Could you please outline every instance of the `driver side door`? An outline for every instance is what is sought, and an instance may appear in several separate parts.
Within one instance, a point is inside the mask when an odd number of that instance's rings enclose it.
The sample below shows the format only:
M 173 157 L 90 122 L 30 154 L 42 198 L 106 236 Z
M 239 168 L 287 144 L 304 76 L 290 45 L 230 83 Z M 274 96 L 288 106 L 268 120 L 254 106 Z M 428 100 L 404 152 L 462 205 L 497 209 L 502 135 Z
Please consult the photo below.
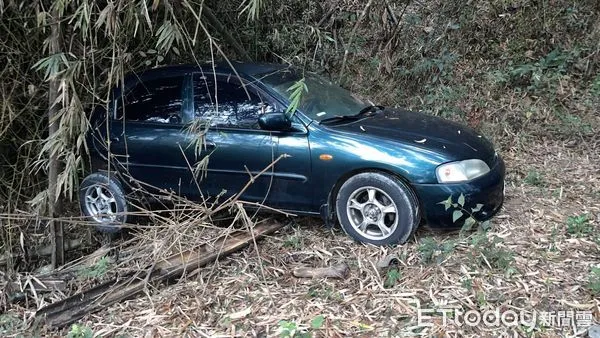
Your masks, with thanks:
M 234 74 L 220 74 L 215 77 L 213 74 L 193 74 L 193 119 L 207 128 L 199 158 L 209 157 L 204 180 L 205 193 L 211 197 L 219 196 L 221 201 L 245 189 L 239 199 L 260 204 L 265 203 L 270 199 L 273 182 L 273 169 L 257 177 L 251 182 L 252 178 L 269 166 L 277 155 L 278 138 L 269 132 L 261 130 L 258 124 L 258 116 L 274 109 L 256 90 L 248 85 L 244 86 Z

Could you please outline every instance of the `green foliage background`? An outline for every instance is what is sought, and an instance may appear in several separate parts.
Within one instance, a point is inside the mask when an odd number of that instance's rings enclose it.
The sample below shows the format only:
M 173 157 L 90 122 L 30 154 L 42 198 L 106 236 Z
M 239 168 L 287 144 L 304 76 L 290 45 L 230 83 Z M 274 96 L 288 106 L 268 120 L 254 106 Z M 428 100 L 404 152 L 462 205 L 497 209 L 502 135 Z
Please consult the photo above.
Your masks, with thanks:
M 60 159 L 59 189 L 65 199 L 71 198 L 87 163 L 83 134 L 87 128 L 86 112 L 91 106 L 106 103 L 107 89 L 119 83 L 125 73 L 167 64 L 243 58 L 229 42 L 228 35 L 236 39 L 254 61 L 285 62 L 329 76 L 343 85 L 383 105 L 404 106 L 463 121 L 486 132 L 502 147 L 514 141 L 514 137 L 546 136 L 591 138 L 596 133 L 591 122 L 600 106 L 600 1 L 539 0 L 425 1 L 374 1 L 363 21 L 358 21 L 367 2 L 344 0 L 312 1 L 246 0 L 242 1 L 138 0 L 91 1 L 86 0 L 25 1 L 4 0 L 0 2 L 0 186 L 1 213 L 32 208 L 25 201 L 43 201 L 46 185 L 47 158 L 51 154 Z M 61 80 L 59 134 L 47 138 L 48 81 L 51 77 Z M 62 31 L 61 54 L 47 55 L 50 26 L 55 19 L 60 21 Z M 221 27 L 206 19 L 209 10 L 220 21 Z M 346 50 L 349 58 L 344 71 L 340 70 Z

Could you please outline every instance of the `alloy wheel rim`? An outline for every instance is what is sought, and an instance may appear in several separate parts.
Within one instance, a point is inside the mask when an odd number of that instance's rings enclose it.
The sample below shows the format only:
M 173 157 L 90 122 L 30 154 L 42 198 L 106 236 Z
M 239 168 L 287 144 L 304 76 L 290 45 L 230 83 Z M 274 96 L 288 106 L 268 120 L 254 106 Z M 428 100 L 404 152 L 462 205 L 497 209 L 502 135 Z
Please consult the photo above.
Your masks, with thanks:
M 372 186 L 367 186 L 355 190 L 350 196 L 347 203 L 347 213 L 349 221 L 354 230 L 363 237 L 373 240 L 384 240 L 393 234 L 397 227 L 398 219 L 398 209 L 395 203 L 387 193 L 380 189 Z
M 117 209 L 117 203 L 115 197 L 106 187 L 99 185 L 94 185 L 89 187 L 88 187 L 85 193 L 85 205 L 88 215 L 94 219 L 97 223 L 106 223 L 115 222 L 118 210 Z

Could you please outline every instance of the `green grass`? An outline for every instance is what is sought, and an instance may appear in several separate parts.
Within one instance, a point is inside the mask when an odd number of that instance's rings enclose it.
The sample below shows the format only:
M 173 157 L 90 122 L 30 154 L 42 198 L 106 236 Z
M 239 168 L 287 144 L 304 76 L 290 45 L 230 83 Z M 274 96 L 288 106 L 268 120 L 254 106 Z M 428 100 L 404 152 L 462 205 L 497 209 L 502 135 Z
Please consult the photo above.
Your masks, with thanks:
M 324 300 L 343 301 L 343 295 L 335 290 L 335 288 L 329 285 L 317 285 L 309 287 L 308 296 L 312 298 L 319 298 Z
M 542 176 L 539 171 L 533 169 L 529 171 L 524 179 L 524 183 L 528 185 L 540 187 L 545 185 L 545 182 Z
M 289 248 L 299 249 L 302 246 L 301 239 L 300 237 L 296 235 L 293 235 L 286 238 L 283 244 L 284 247 Z
M 512 252 L 502 246 L 503 241 L 500 237 L 494 236 L 490 238 L 484 233 L 479 233 L 474 235 L 471 241 L 471 256 L 479 266 L 502 270 L 506 272 L 509 276 L 518 272 L 513 269 L 509 270 L 514 260 L 514 257 Z
M 464 288 L 470 291 L 473 289 L 473 280 L 471 278 L 467 278 L 463 280 L 462 280 L 461 284 L 463 288 Z
M 440 263 L 448 257 L 454 250 L 456 243 L 453 241 L 446 241 L 441 243 L 437 243 L 433 238 L 427 237 L 422 240 L 418 248 L 422 261 L 427 264 L 434 263 Z
M 588 282 L 588 288 L 591 292 L 596 297 L 600 296 L 600 267 L 595 267 L 591 270 Z
M 401 279 L 402 275 L 401 271 L 397 268 L 392 268 L 387 271 L 385 280 L 384 285 L 385 288 L 391 288 L 395 286 L 397 282 Z
M 592 233 L 593 228 L 590 226 L 588 217 L 587 213 L 575 216 L 569 216 L 567 219 L 567 233 L 576 237 L 584 236 Z
M 85 267 L 80 270 L 78 274 L 80 279 L 91 279 L 101 277 L 107 273 L 110 263 L 106 256 L 98 260 L 99 261 L 90 267 Z
M 94 337 L 94 335 L 93 331 L 89 328 L 88 327 L 77 324 L 73 324 L 70 330 L 67 335 L 67 338 L 90 338 Z
M 8 335 L 21 329 L 22 324 L 23 326 L 23 321 L 19 318 L 11 314 L 0 314 L 0 335 Z

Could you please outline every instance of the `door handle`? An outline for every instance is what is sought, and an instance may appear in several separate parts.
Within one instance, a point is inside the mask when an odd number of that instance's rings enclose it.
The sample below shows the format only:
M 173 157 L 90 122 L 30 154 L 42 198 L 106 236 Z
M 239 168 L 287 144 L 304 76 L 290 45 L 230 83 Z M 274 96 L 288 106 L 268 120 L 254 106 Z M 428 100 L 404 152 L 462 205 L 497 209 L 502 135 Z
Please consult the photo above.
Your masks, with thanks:
M 119 142 L 120 138 L 117 136 L 112 135 L 111 137 L 110 135 L 110 141 L 113 142 Z
M 216 144 L 214 142 L 206 140 L 204 144 L 204 147 L 208 149 L 211 149 L 216 148 Z

